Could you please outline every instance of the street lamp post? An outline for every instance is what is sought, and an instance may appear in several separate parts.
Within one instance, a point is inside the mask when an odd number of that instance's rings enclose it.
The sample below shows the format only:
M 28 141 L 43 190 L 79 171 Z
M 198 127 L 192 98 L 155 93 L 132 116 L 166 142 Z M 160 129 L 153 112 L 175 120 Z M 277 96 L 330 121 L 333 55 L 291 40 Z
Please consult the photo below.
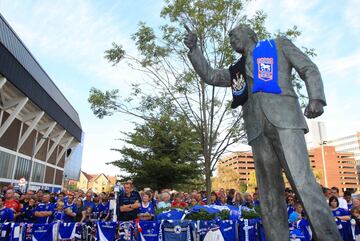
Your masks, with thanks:
M 116 176 L 116 183 L 114 188 L 115 198 L 113 201 L 113 206 L 112 204 L 113 210 L 114 208 L 112 220 L 115 221 L 117 221 L 117 214 L 118 208 L 119 208 L 117 204 L 118 204 L 118 197 L 120 190 L 120 177 L 118 176 Z
M 327 144 L 327 141 L 321 141 L 320 146 L 321 144 L 321 148 L 322 162 L 323 166 L 324 178 L 324 183 L 325 187 L 328 187 L 327 175 L 326 170 L 326 164 L 324 150 L 324 145 Z

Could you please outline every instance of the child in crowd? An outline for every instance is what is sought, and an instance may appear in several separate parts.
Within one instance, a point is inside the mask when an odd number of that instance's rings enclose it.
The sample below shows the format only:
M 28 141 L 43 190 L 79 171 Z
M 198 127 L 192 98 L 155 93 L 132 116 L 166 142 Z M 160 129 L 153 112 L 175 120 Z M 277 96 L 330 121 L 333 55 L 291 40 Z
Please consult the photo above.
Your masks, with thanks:
M 62 201 L 58 201 L 57 203 L 55 212 L 53 214 L 53 221 L 63 221 L 64 219 L 64 202 Z

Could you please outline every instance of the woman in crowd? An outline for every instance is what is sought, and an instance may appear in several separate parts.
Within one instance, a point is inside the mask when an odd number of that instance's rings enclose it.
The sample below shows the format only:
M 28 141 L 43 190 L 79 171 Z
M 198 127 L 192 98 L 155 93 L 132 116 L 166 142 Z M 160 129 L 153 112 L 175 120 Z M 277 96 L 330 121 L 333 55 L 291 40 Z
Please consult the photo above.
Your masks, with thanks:
M 243 203 L 243 201 L 242 196 L 240 192 L 236 192 L 234 196 L 234 198 L 232 202 L 232 206 L 233 205 L 237 207 L 240 207 Z
M 247 207 L 251 209 L 255 208 L 254 207 L 253 198 L 252 200 L 252 195 L 250 193 L 246 192 L 244 195 L 244 201 L 243 206 Z
M 227 197 L 225 195 L 221 194 L 219 198 L 219 205 L 224 206 L 228 205 L 227 204 Z
M 151 220 L 154 218 L 155 212 L 155 208 L 152 203 L 151 201 L 150 203 L 151 193 L 148 191 L 143 194 L 142 199 L 141 207 L 140 207 L 138 216 L 140 220 Z
M 159 209 L 167 209 L 171 207 L 170 196 L 171 195 L 167 192 L 162 192 L 160 195 L 160 202 L 158 202 L 157 207 Z
M 228 205 L 233 205 L 233 201 L 235 197 L 235 191 L 236 193 L 235 189 L 230 189 L 228 192 L 227 197 L 227 201 L 226 201 Z
M 354 240 L 359 241 L 360 241 L 360 206 L 356 206 L 358 207 L 353 207 L 351 210 L 351 223 L 352 233 Z
M 329 198 L 329 205 L 331 209 L 332 213 L 336 220 L 336 222 L 338 226 L 339 231 L 344 241 L 348 241 L 352 240 L 351 229 L 351 228 L 348 221 L 351 219 L 349 211 L 339 207 L 339 202 L 337 197 L 333 196 Z
M 80 198 L 76 198 L 75 202 L 76 204 L 77 212 L 76 210 L 75 222 L 80 222 L 82 220 L 83 216 L 84 209 L 83 206 L 83 202 L 82 198 L 78 197 Z
M 64 202 L 62 201 L 58 201 L 56 207 L 56 209 L 53 214 L 53 221 L 63 221 L 64 219 Z
M 108 199 L 104 194 L 101 199 L 101 203 L 99 204 L 100 214 L 100 220 L 103 221 L 108 221 L 110 218 L 109 207 L 109 203 Z
M 95 194 L 94 193 L 93 202 L 93 211 L 92 209 L 94 219 L 100 219 L 101 206 L 102 206 L 99 200 L 99 196 Z
M 219 202 L 218 197 L 216 193 L 217 192 L 212 191 L 214 192 L 211 192 L 211 197 L 210 195 L 211 203 L 210 201 L 211 205 L 220 205 L 220 200 Z
M 87 206 L 89 207 L 86 207 L 85 211 L 82 212 L 82 218 L 80 222 L 81 223 L 87 223 L 85 224 L 91 223 L 97 221 L 94 217 L 94 215 L 92 211 L 92 207 L 91 206 Z
M 34 213 L 36 208 L 36 204 L 35 197 L 30 197 L 30 198 L 26 204 L 24 204 L 21 210 L 21 214 L 20 219 L 19 221 L 28 223 L 32 223 L 36 220 L 35 219 Z

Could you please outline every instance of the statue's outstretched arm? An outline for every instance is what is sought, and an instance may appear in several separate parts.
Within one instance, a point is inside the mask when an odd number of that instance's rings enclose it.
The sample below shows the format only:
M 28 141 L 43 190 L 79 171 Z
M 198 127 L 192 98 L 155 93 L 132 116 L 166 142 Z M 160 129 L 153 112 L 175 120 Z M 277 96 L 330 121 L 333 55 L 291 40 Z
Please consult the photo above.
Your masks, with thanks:
M 198 47 L 194 47 L 188 54 L 188 56 L 194 68 L 197 73 L 201 78 L 203 80 L 208 84 L 223 87 L 227 87 L 231 86 L 231 78 L 230 71 L 227 69 L 214 69 L 211 67 L 201 51 Z
M 195 33 L 190 30 L 186 25 L 185 27 L 188 32 L 184 40 L 185 45 L 190 49 L 188 56 L 195 70 L 202 80 L 204 80 L 207 84 L 224 87 L 228 87 L 231 86 L 231 77 L 230 73 L 228 69 L 213 69 L 205 58 L 202 52 L 197 45 L 197 37 Z

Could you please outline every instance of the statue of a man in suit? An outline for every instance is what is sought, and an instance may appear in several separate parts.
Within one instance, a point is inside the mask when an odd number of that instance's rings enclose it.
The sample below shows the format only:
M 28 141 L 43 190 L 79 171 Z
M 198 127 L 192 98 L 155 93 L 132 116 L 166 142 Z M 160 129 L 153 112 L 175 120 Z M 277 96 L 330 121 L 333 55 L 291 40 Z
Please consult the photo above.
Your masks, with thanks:
M 232 48 L 246 58 L 245 65 L 245 79 L 247 84 L 248 98 L 243 107 L 243 114 L 248 140 L 253 152 L 263 224 L 267 241 L 289 241 L 288 221 L 284 193 L 285 188 L 282 173 L 283 168 L 292 187 L 301 203 L 310 222 L 315 240 L 332 241 L 338 241 L 342 240 L 337 229 L 334 219 L 331 214 L 330 209 L 310 168 L 307 149 L 304 135 L 308 130 L 304 115 L 309 118 L 315 118 L 321 115 L 326 102 L 320 73 L 316 65 L 304 53 L 285 37 L 280 37 L 274 40 L 276 47 L 275 52 L 277 56 L 277 85 L 281 91 L 277 93 L 269 93 L 265 91 L 254 92 L 254 67 L 253 53 L 259 42 L 256 33 L 246 25 L 239 25 L 229 32 L 230 42 Z M 229 69 L 213 69 L 206 60 L 197 43 L 196 33 L 189 31 L 184 41 L 189 50 L 188 56 L 194 68 L 204 82 L 211 85 L 226 87 L 231 87 L 231 75 Z M 292 85 L 291 76 L 292 67 L 296 70 L 305 83 L 309 98 L 309 103 L 303 116 L 296 94 Z M 265 63 L 258 66 L 265 71 L 271 70 L 270 66 Z

